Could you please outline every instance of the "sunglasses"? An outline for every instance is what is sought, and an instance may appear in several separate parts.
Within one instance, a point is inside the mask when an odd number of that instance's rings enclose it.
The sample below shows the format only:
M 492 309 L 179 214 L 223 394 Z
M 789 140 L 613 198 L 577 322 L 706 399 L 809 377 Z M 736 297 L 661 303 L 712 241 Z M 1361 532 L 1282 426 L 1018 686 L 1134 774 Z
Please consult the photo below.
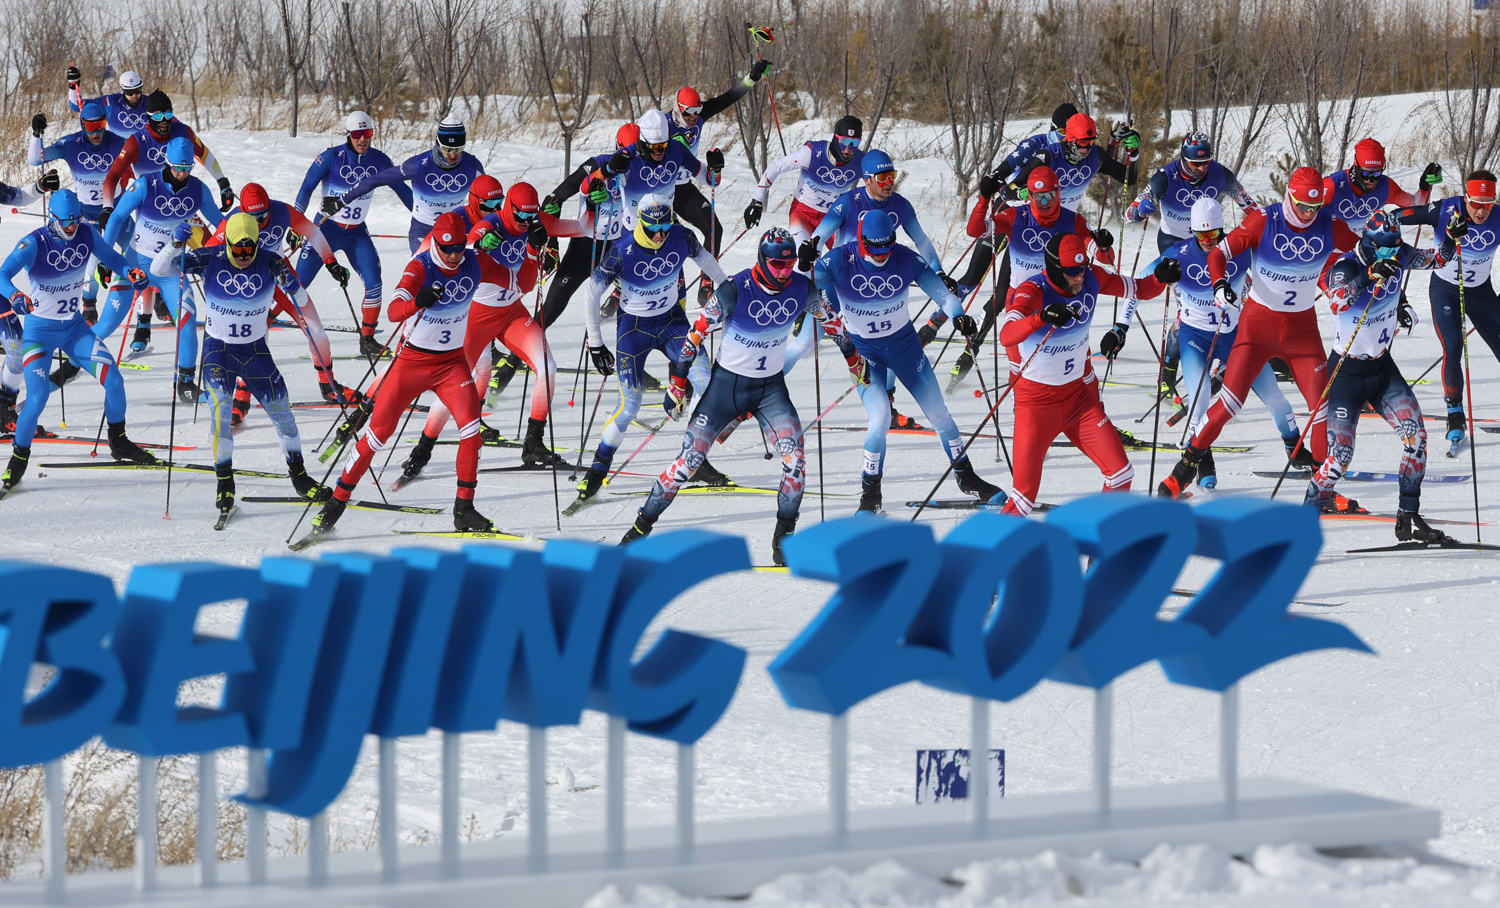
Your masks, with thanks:
M 143 93 L 143 89 L 136 88 L 138 89 L 132 89 L 122 90 L 122 97 L 127 98 L 133 98 L 131 97 L 139 98 Z
M 60 228 L 67 232 L 71 232 L 77 229 L 80 222 L 79 218 L 75 217 L 73 218 L 55 218 L 54 220 Z
M 791 271 L 796 264 L 797 259 L 791 258 L 785 259 L 767 259 L 767 265 L 774 275 L 781 276 Z
M 680 108 L 681 113 L 685 116 L 689 116 L 696 117 L 702 114 L 702 105 L 698 106 L 684 107 Z
M 251 213 L 257 222 L 259 226 L 264 227 L 269 218 L 269 210 Z
M 1322 206 L 1322 202 L 1306 202 L 1294 200 L 1293 202 L 1294 208 L 1301 212 L 1309 214 L 1313 213 L 1319 210 Z
M 503 198 L 494 198 L 480 201 L 480 208 L 487 212 L 493 212 L 499 210 L 503 204 Z
M 460 243 L 456 244 L 438 244 L 438 249 L 445 255 L 451 256 L 459 254 L 465 249 L 465 244 Z
M 1496 199 L 1494 198 L 1483 199 L 1465 196 L 1465 199 L 1468 204 L 1478 208 L 1488 208 L 1494 206 Z
M 1076 147 L 1083 148 L 1092 148 L 1096 141 L 1095 137 L 1086 137 L 1075 140 L 1071 140 Z
M 1400 250 L 1400 246 L 1380 246 L 1375 248 L 1375 254 L 1377 259 L 1390 259 L 1395 258 L 1397 254 Z
M 512 215 L 515 220 L 522 223 L 529 223 L 537 218 L 537 212 L 518 210 L 513 211 Z
M 671 224 L 648 224 L 642 223 L 642 229 L 647 235 L 653 238 L 666 234 L 671 229 Z
M 357 140 L 364 140 L 372 138 L 373 134 L 373 129 L 357 129 L 349 132 L 349 138 Z
M 1182 159 L 1180 167 L 1196 174 L 1206 170 L 1210 162 L 1207 160 L 1199 161 Z
M 1217 229 L 1206 231 L 1193 231 L 1194 235 L 1200 243 L 1210 245 L 1216 244 L 1222 239 L 1222 231 Z
M 1061 270 L 1063 275 L 1069 278 L 1077 278 L 1082 277 L 1089 267 L 1085 264 L 1070 268 L 1062 268 Z
M 669 142 L 650 143 L 642 141 L 638 144 L 644 152 L 654 155 L 664 153 L 668 146 Z
M 856 137 L 836 137 L 837 143 L 842 150 L 851 151 L 858 149 L 861 140 Z
M 148 117 L 154 122 L 165 122 L 171 120 L 174 115 L 172 110 L 151 112 Z
M 1029 198 L 1035 202 L 1039 208 L 1047 208 L 1051 206 L 1058 197 L 1059 193 L 1057 189 L 1051 191 L 1035 192 L 1029 193 Z
M 85 132 L 93 133 L 103 131 L 107 129 L 107 120 L 83 120 L 82 127 Z
M 185 176 L 190 173 L 192 169 L 192 165 L 175 165 L 170 165 L 168 169 L 175 175 L 180 176 Z
M 238 258 L 246 258 L 254 256 L 256 249 L 256 243 L 253 241 L 242 241 L 231 243 L 229 248 L 232 255 Z
M 888 187 L 893 186 L 896 181 L 896 173 L 893 171 L 886 171 L 869 177 L 876 185 L 883 187 Z

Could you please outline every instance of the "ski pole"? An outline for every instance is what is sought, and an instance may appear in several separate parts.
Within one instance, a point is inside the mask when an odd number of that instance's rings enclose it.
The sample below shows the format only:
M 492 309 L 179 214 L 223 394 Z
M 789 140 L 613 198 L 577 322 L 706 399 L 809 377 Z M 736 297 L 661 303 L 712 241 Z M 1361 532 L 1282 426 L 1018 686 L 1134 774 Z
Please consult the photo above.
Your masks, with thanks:
M 969 437 L 945 470 L 941 477 L 919 505 L 910 521 L 915 521 L 938 490 L 952 472 L 957 459 L 966 455 L 969 448 L 982 431 L 984 427 L 991 419 L 996 417 L 999 407 L 1014 388 L 1035 357 L 1044 347 L 1058 326 L 1052 324 L 1037 347 L 1022 366 L 1015 379 L 1009 383 L 976 429 Z
M 1475 447 L 1474 409 L 1467 335 L 1463 336 L 1464 374 L 1467 401 L 1472 480 L 1475 515 L 1476 547 L 1482 543 L 1480 526 L 1478 488 L 1477 453 Z M 1460 325 L 1463 325 L 1466 319 L 1464 274 L 1462 256 L 1462 245 L 1455 240 L 1460 310 Z
M 1198 382 L 1186 412 L 1191 416 L 1193 411 L 1197 410 L 1204 384 L 1213 366 L 1213 355 L 1219 333 L 1217 330 L 1212 337 L 1206 354 L 1205 363 Z M 1185 447 L 1187 439 L 1187 435 L 1196 419 L 1189 418 L 1182 434 L 1178 447 Z M 1173 426 L 1172 419 L 1168 419 L 1168 425 Z M 1206 412 L 1206 405 L 1203 411 Z
M 96 440 L 90 454 L 91 459 L 97 457 L 97 449 L 103 438 L 106 415 L 102 410 L 99 425 L 96 436 Z M 129 330 L 121 332 L 121 338 L 119 348 L 116 359 L 116 368 L 119 368 L 118 363 L 123 355 L 123 351 L 125 344 L 125 340 L 129 335 Z M 139 294 L 132 294 L 131 310 L 133 310 L 135 303 L 135 296 Z
M 859 383 L 857 381 L 848 388 L 826 408 L 820 412 L 816 418 L 809 424 L 807 428 L 811 428 L 816 425 L 820 424 L 825 417 L 840 403 L 851 393 L 857 388 Z
M 630 456 L 603 481 L 602 485 L 608 485 L 647 445 L 667 422 L 671 421 L 671 417 L 663 417 L 660 423 L 653 427 L 646 437 Z
M 1003 453 L 1005 462 L 1008 470 L 1014 477 L 1014 468 L 1008 453 L 1008 448 L 1003 441 L 1003 432 L 1000 427 L 997 418 L 996 423 L 996 430 L 997 450 Z M 984 381 L 982 368 L 975 371 L 978 378 L 987 404 L 989 400 L 988 387 Z
M 379 351 L 373 356 L 365 374 L 355 386 L 356 395 L 365 396 L 362 390 L 366 381 L 370 379 L 380 360 L 387 351 L 401 329 L 401 324 L 396 324 Z M 313 451 L 317 453 L 333 433 L 335 424 L 331 424 L 325 434 Z
M 169 435 L 166 492 L 166 502 L 163 519 L 170 519 L 171 482 L 175 457 L 175 418 L 178 396 L 174 374 L 173 380 L 170 385 L 172 397 L 170 406 Z M 174 353 L 172 365 L 175 374 L 181 342 L 181 331 L 175 331 Z M 187 247 L 184 244 L 180 264 L 180 284 L 184 278 Z
M 759 61 L 765 61 L 759 45 L 763 42 L 770 43 L 775 41 L 771 26 L 755 27 L 746 21 L 745 26 L 750 32 Z M 768 71 L 766 74 L 768 94 L 773 119 L 784 155 L 788 154 L 777 113 L 774 98 L 774 87 Z
M 61 412 L 60 427 L 66 430 L 66 387 L 67 381 L 64 381 L 59 387 Z M 65 363 L 71 363 L 63 355 L 60 347 L 55 352 L 55 358 L 60 369 Z
M 977 293 L 982 287 L 984 279 L 988 276 L 994 264 L 993 258 L 981 278 L 969 295 L 963 306 L 964 314 L 977 297 Z M 953 326 L 938 355 L 933 361 L 934 370 L 941 361 L 952 341 L 957 335 L 957 327 Z
M 1155 489 L 1154 474 L 1157 456 L 1157 445 L 1159 438 L 1161 403 L 1166 395 L 1160 390 L 1165 378 L 1165 362 L 1164 357 L 1160 357 L 1156 389 L 1159 396 L 1154 408 L 1152 445 L 1147 489 Z M 1162 334 L 1163 342 L 1162 348 L 1164 351 L 1168 328 L 1168 318 L 1171 307 L 1169 300 L 1163 300 Z M 1143 330 L 1143 334 L 1147 334 L 1149 340 L 1149 334 Z
M 820 421 L 816 427 L 818 447 L 819 496 L 820 522 L 826 522 L 826 500 L 824 484 L 823 427 Z M 815 378 L 815 405 L 821 412 L 821 375 L 819 357 L 820 338 L 816 333 L 819 329 L 815 318 L 812 328 L 815 333 L 813 345 Z M 766 455 L 769 460 L 771 456 L 768 449 Z

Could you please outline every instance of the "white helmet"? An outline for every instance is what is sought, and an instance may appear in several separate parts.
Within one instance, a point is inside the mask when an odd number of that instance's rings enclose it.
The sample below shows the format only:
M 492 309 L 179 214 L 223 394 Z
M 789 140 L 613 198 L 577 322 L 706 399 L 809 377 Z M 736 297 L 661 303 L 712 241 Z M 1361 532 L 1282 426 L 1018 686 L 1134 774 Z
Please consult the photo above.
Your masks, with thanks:
M 140 90 L 143 85 L 142 77 L 135 71 L 126 71 L 120 75 L 119 82 L 122 91 Z
M 1224 226 L 1224 220 L 1222 210 L 1218 201 L 1214 198 L 1202 197 L 1195 201 L 1191 209 L 1190 220 L 1191 229 L 1195 232 L 1215 230 L 1222 230 Z
M 347 116 L 344 125 L 347 132 L 353 132 L 357 130 L 374 130 L 374 124 L 372 118 L 365 111 L 354 111 Z
M 670 128 L 668 119 L 665 113 L 658 109 L 647 109 L 637 121 L 640 132 L 640 141 L 649 144 L 658 144 L 667 142 L 670 137 Z

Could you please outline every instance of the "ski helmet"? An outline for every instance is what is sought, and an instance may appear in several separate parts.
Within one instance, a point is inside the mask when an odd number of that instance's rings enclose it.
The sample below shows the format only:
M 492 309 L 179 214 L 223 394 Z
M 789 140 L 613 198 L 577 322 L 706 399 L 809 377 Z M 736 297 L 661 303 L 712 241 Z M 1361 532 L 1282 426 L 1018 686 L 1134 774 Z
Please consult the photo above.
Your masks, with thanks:
M 195 154 L 192 141 L 183 136 L 178 136 L 167 143 L 165 151 L 166 162 L 169 167 L 185 167 L 189 168 L 193 165 Z
M 694 88 L 689 85 L 680 89 L 676 97 L 676 101 L 679 112 L 688 116 L 697 116 L 701 115 L 703 103 L 700 93 Z
M 373 121 L 369 114 L 360 110 L 356 110 L 347 115 L 344 124 L 347 133 L 352 133 L 361 130 L 368 130 L 373 131 L 374 127 Z
M 467 244 L 467 232 L 462 218 L 455 212 L 448 212 L 438 217 L 430 234 L 433 245 L 438 247 L 449 246 L 462 246 Z
M 639 143 L 651 146 L 664 146 L 670 140 L 670 126 L 667 116 L 660 110 L 653 108 L 645 111 L 636 122 L 639 130 Z
M 1086 114 L 1078 113 L 1069 118 L 1065 130 L 1063 142 L 1064 156 L 1069 163 L 1076 165 L 1082 162 L 1092 150 L 1097 138 L 1097 128 L 1094 119 Z
M 878 209 L 871 209 L 861 214 L 857 229 L 857 238 L 859 254 L 869 264 L 876 268 L 884 268 L 888 263 L 895 241 L 895 223 L 885 211 Z
M 75 192 L 71 189 L 62 189 L 52 193 L 48 205 L 49 227 L 55 234 L 65 240 L 71 239 L 76 233 L 81 215 L 81 206 Z
M 862 138 L 862 121 L 858 118 L 851 115 L 846 115 L 838 120 L 834 126 L 832 139 L 829 144 L 830 156 L 841 164 L 850 160 L 860 144 L 859 140 Z
M 122 73 L 119 78 L 119 83 L 122 93 L 137 92 L 141 92 L 143 85 L 143 81 L 138 72 L 131 70 Z
M 512 185 L 505 197 L 501 217 L 508 231 L 514 234 L 524 233 L 540 213 L 540 205 L 536 189 L 531 183 L 519 182 Z
M 1066 295 L 1073 295 L 1069 290 L 1066 278 L 1070 272 L 1075 277 L 1087 269 L 1089 263 L 1086 243 L 1078 234 L 1066 233 L 1054 234 L 1046 245 L 1044 255 L 1044 267 L 1046 279 L 1057 291 Z
M 1055 170 L 1046 165 L 1040 165 L 1031 169 L 1026 178 L 1026 186 L 1030 208 L 1034 217 L 1043 223 L 1049 225 L 1055 221 L 1061 209 L 1059 183 Z
M 253 216 L 259 221 L 262 217 L 268 214 L 270 209 L 270 198 L 264 187 L 257 183 L 244 184 L 240 192 L 239 199 L 240 210 Z
M 632 234 L 638 244 L 644 248 L 655 250 L 661 248 L 668 236 L 674 220 L 673 210 L 670 199 L 654 193 L 649 193 L 638 201 L 636 224 Z
M 499 210 L 504 200 L 504 190 L 499 180 L 488 174 L 481 174 L 470 185 L 468 200 L 472 220 L 476 222 L 485 214 Z
M 797 262 L 797 246 L 795 240 L 786 228 L 776 227 L 764 233 L 759 243 L 756 262 L 751 275 L 765 289 L 779 291 L 788 287 Z
M 466 128 L 463 120 L 454 114 L 450 113 L 440 122 L 437 132 L 437 144 L 445 148 L 451 148 L 462 149 L 466 143 Z
M 225 224 L 224 239 L 230 253 L 228 258 L 235 267 L 242 268 L 248 267 L 250 262 L 241 265 L 237 258 L 237 254 L 242 255 L 248 250 L 250 260 L 253 260 L 258 245 L 259 227 L 254 216 L 242 211 L 229 216 Z
M 1065 130 L 1068 122 L 1071 118 L 1079 112 L 1074 104 L 1070 102 L 1065 102 L 1057 106 L 1052 114 L 1051 119 L 1051 124 L 1054 130 L 1061 131 Z
M 1360 240 L 1361 256 L 1366 262 L 1372 262 L 1377 259 L 1394 257 L 1400 250 L 1402 243 L 1401 227 L 1399 214 L 1394 211 L 1377 210 L 1370 215 L 1365 224 L 1363 233 Z
M 627 122 L 617 130 L 616 139 L 616 150 L 620 150 L 635 144 L 639 140 L 640 134 L 640 129 L 634 122 Z
M 878 149 L 872 149 L 865 154 L 862 161 L 862 176 L 867 179 L 881 174 L 894 172 L 896 169 L 893 162 L 887 153 Z
M 1182 162 L 1200 165 L 1204 165 L 1213 159 L 1214 151 L 1211 139 L 1206 133 L 1198 131 L 1188 133 L 1183 140 L 1180 149 L 1180 157 Z M 1200 168 L 1193 168 L 1201 171 Z

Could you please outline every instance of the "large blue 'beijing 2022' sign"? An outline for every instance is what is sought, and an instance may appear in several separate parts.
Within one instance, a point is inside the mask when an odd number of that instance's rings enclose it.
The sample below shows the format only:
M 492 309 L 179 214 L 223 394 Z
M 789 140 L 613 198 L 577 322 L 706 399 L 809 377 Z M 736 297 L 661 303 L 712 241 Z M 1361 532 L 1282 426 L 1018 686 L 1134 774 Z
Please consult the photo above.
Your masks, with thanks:
M 400 548 L 389 555 L 335 554 L 317 560 L 266 558 L 257 570 L 204 563 L 137 566 L 120 598 L 109 579 L 86 571 L 0 561 L 0 768 L 59 758 L 98 734 L 109 745 L 156 757 L 245 746 L 269 750 L 268 791 L 254 804 L 306 817 L 318 813 L 341 792 L 365 737 L 492 730 L 501 719 L 539 726 L 577 724 L 585 707 L 623 718 L 637 732 L 688 744 L 703 736 L 725 712 L 742 674 L 746 652 L 719 640 L 667 629 L 640 660 L 634 652 L 652 619 L 677 595 L 713 576 L 751 568 L 743 539 L 693 529 L 655 535 L 624 549 L 553 539 L 541 551 L 476 545 L 457 552 Z M 925 525 L 862 517 L 816 525 L 792 537 L 785 546 L 792 574 L 838 584 L 821 613 L 768 667 L 789 705 L 836 715 L 886 688 L 914 680 L 975 697 L 1010 701 L 1045 678 L 1094 688 L 1155 659 L 1173 682 L 1220 692 L 1259 667 L 1310 649 L 1369 647 L 1340 623 L 1285 614 L 1322 543 L 1315 510 L 1233 498 L 1191 508 L 1181 503 L 1117 494 L 1083 499 L 1048 513 L 1045 523 L 985 513 L 965 521 L 939 543 Z M 1173 621 L 1156 615 L 1186 559 L 1195 554 L 1223 562 L 1217 574 Z M 248 601 L 237 638 L 197 636 L 193 625 L 202 606 L 231 599 Z M 218 707 L 178 708 L 179 683 L 219 673 L 228 678 Z M 49 686 L 28 701 L 26 684 L 34 662 L 56 669 Z

